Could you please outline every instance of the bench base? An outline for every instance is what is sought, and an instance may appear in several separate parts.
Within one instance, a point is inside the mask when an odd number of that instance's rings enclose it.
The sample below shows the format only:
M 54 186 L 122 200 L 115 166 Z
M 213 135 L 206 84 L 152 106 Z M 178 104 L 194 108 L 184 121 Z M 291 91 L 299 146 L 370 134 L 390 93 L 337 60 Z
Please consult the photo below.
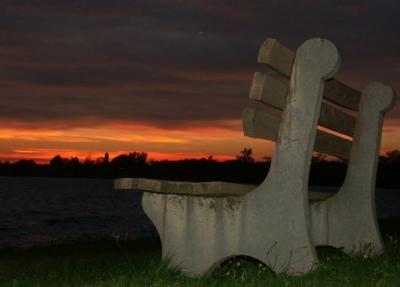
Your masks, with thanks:
M 156 227 L 162 243 L 162 257 L 169 261 L 171 265 L 180 268 L 187 276 L 197 277 L 206 275 L 224 261 L 234 256 L 248 256 L 256 259 L 264 263 L 276 273 L 283 273 L 291 275 L 302 275 L 317 266 L 318 258 L 315 250 L 315 246 L 330 246 L 341 249 L 348 254 L 362 254 L 371 257 L 381 254 L 383 247 L 379 232 L 370 215 L 366 214 L 350 217 L 338 225 L 331 213 L 336 205 L 330 199 L 309 204 L 310 218 L 309 223 L 304 224 L 294 212 L 275 204 L 262 205 L 253 192 L 243 196 L 217 197 L 189 196 L 148 192 L 144 192 L 142 202 L 143 208 Z M 357 224 L 361 220 L 363 224 Z

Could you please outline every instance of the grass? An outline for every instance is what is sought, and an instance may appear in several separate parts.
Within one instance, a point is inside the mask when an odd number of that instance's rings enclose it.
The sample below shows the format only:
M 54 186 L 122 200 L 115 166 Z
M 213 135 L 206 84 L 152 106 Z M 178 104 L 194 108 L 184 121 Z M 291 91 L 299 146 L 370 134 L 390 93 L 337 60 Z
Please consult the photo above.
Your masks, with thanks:
M 105 286 L 115 287 L 130 286 L 303 286 L 400 286 L 400 237 L 394 233 L 392 224 L 380 224 L 386 229 L 385 236 L 386 249 L 384 254 L 374 259 L 362 256 L 356 257 L 350 257 L 335 249 L 329 248 L 319 248 L 320 264 L 316 270 L 302 277 L 277 276 L 265 266 L 256 261 L 241 257 L 231 259 L 218 268 L 208 277 L 197 279 L 187 278 L 177 270 L 169 269 L 165 263 L 160 260 L 160 242 L 156 239 L 150 239 L 134 241 L 103 241 L 66 243 L 62 245 L 24 249 L 0 249 L 0 287 L 7 287 L 30 286 L 28 287 L 51 286 L 57 287 L 90 286 L 96 287 Z

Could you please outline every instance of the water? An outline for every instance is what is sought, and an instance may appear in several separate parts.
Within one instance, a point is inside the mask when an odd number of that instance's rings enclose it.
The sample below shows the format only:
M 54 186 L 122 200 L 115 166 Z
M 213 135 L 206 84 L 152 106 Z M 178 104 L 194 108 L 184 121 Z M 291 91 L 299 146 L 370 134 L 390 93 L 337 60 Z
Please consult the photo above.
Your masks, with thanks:
M 141 205 L 141 193 L 137 191 L 114 191 L 113 186 L 113 180 L 109 179 L 44 178 L 22 177 L 0 177 L 0 247 L 11 246 L 17 246 L 21 247 L 54 243 L 80 239 L 109 239 L 117 237 L 131 239 L 156 236 L 155 228 L 143 212 Z M 400 190 L 392 189 L 383 189 L 376 192 L 377 203 L 377 213 L 380 218 L 394 217 L 400 219 Z M 336 188 L 325 188 L 326 191 L 331 191 Z
M 113 186 L 113 180 L 109 179 L 45 178 L 21 177 L 0 177 L 0 247 L 9 246 L 27 246 L 47 244 L 63 241 L 81 239 L 109 239 L 118 236 L 122 238 L 134 239 L 156 235 L 155 229 L 141 208 L 141 193 L 137 191 L 114 191 Z

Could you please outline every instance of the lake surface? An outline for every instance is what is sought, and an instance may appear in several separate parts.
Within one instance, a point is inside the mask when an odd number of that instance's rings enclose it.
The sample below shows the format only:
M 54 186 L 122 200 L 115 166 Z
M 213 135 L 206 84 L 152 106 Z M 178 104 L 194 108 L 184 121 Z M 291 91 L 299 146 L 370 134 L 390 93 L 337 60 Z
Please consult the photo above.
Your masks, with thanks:
M 136 239 L 141 237 L 156 236 L 155 229 L 141 208 L 141 192 L 131 191 L 114 191 L 113 186 L 113 180 L 109 179 L 46 178 L 19 177 L 0 177 L 0 247 L 9 246 L 26 246 L 46 244 L 69 240 L 100 238 L 112 238 L 118 235 L 122 238 Z
M 109 239 L 118 236 L 123 239 L 135 239 L 139 238 L 157 236 L 155 229 L 141 208 L 141 192 L 135 191 L 114 191 L 112 179 L 48 178 L 20 177 L 0 177 L 0 247 L 13 246 L 22 247 L 49 244 L 71 240 L 84 239 Z M 400 218 L 400 190 L 394 189 L 383 189 L 376 192 L 378 217 L 383 218 L 391 217 Z M 326 191 L 332 191 L 336 188 L 325 188 Z

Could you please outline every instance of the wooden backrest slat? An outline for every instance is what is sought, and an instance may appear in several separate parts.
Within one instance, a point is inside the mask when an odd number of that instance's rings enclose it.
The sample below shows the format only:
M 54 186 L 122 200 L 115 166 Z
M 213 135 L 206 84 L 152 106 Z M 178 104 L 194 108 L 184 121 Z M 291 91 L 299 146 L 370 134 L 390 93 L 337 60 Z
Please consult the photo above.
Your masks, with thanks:
M 326 154 L 337 157 L 343 159 L 349 159 L 352 142 L 343 138 L 334 135 L 321 130 L 317 130 L 316 138 L 315 142 L 314 151 L 321 153 Z
M 249 137 L 266 139 L 272 141 L 276 140 L 281 120 L 278 116 L 266 112 L 262 112 L 258 110 L 250 108 L 244 108 L 242 119 L 243 123 L 243 127 L 244 135 Z
M 324 98 L 337 105 L 355 111 L 359 110 L 358 109 L 361 96 L 361 92 L 350 87 L 342 83 L 333 77 L 332 79 L 326 81 L 324 92 Z
M 273 141 L 277 139 L 278 132 L 281 120 L 278 116 L 262 111 L 257 110 L 250 108 L 246 108 L 243 113 L 243 125 L 244 135 L 249 137 L 265 139 Z M 351 147 L 351 141 L 339 137 L 321 130 L 317 130 L 317 132 L 314 149 L 315 151 L 344 159 L 348 159 Z
M 279 80 L 268 75 L 256 72 L 253 79 L 249 97 L 254 100 L 260 101 L 282 111 L 285 105 L 285 100 L 288 93 L 288 85 Z M 321 108 L 320 116 L 318 124 L 327 128 L 349 136 L 353 136 L 356 118 L 327 103 L 323 102 Z
M 290 79 L 295 53 L 295 52 L 281 44 L 278 40 L 269 38 L 264 42 L 260 50 L 257 62 L 265 64 L 285 77 Z M 326 99 L 340 106 L 353 110 L 358 110 L 359 100 L 360 102 L 361 93 L 355 89 L 351 88 L 335 79 L 327 81 L 323 96 Z
M 320 112 L 320 116 L 318 124 L 322 126 L 332 130 L 346 135 L 352 137 L 355 130 L 356 118 L 326 103 L 322 103 Z
M 257 71 L 254 75 L 249 94 L 249 98 L 258 101 L 260 101 L 270 106 L 278 109 L 283 110 L 288 92 L 288 85 L 282 82 L 277 79 L 265 74 L 258 72 Z
M 258 62 L 265 64 L 269 66 L 273 69 L 278 72 L 285 77 L 290 78 L 295 56 L 295 53 L 290 49 L 281 44 L 277 39 L 268 38 L 262 45 L 258 57 Z

